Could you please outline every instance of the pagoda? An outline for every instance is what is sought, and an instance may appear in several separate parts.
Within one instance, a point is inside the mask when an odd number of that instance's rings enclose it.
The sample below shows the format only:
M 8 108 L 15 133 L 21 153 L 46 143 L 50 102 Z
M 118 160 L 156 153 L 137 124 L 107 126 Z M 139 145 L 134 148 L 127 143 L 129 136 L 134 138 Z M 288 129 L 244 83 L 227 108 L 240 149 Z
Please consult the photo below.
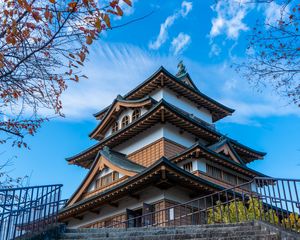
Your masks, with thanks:
M 197 87 L 186 70 L 182 62 L 178 63 L 178 73 L 174 75 L 161 67 L 150 77 L 125 95 L 118 95 L 110 105 L 93 115 L 99 123 L 89 136 L 97 141 L 95 145 L 67 159 L 68 163 L 88 169 L 87 175 L 61 211 L 59 217 L 60 221 L 65 223 L 72 228 L 87 228 L 108 227 L 117 223 L 178 204 L 250 181 L 255 177 L 264 175 L 248 167 L 247 164 L 264 157 L 265 153 L 253 149 L 219 132 L 215 127 L 214 123 L 232 114 L 234 110 L 203 94 Z M 134 221 L 131 226 L 144 226 L 142 222 Z M 172 217 L 172 213 L 161 217 L 168 218 Z

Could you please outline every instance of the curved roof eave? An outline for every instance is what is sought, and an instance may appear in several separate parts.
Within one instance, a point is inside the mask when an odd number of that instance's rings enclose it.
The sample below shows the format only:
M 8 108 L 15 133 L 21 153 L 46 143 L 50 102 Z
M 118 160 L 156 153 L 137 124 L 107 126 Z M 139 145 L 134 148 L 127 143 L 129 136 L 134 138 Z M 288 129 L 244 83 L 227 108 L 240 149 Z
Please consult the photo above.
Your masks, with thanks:
M 222 155 L 206 147 L 199 143 L 196 143 L 189 148 L 185 150 L 179 154 L 169 159 L 172 161 L 172 160 L 177 158 L 189 152 L 194 150 L 195 149 L 199 148 L 205 151 L 230 163 L 245 170 L 252 172 L 257 175 L 261 177 L 270 177 L 268 176 L 263 174 L 244 165 L 239 164 L 234 161 L 233 161 L 225 156 Z
M 162 72 L 174 80 L 178 83 L 184 86 L 190 90 L 194 92 L 204 98 L 221 108 L 227 111 L 231 114 L 235 111 L 235 110 L 228 107 L 224 105 L 209 97 L 200 91 L 196 86 L 190 77 L 191 76 L 187 73 L 186 75 L 189 79 L 194 87 L 192 87 L 184 83 L 180 80 L 180 76 L 179 78 L 175 76 L 168 71 L 162 66 L 149 77 L 148 78 L 133 89 L 124 95 L 123 98 L 125 99 L 135 92 L 144 85 L 149 82 L 157 75 Z M 111 105 L 94 114 L 95 118 L 109 109 Z
M 197 121 L 189 116 L 184 114 L 180 111 L 176 110 L 173 105 L 169 103 L 162 99 L 158 102 L 146 113 L 140 118 L 140 120 L 144 118 L 161 105 L 163 104 L 171 109 L 180 115 L 184 118 L 196 124 L 197 125 L 201 125 L 201 127 L 205 129 L 211 133 L 218 136 L 219 137 L 224 137 L 226 138 L 234 144 L 242 148 L 248 149 L 251 152 L 253 152 L 261 156 L 265 156 L 266 154 L 267 153 L 257 151 L 246 146 L 220 133 L 213 129 L 208 127 L 203 124 L 201 124 Z M 106 141 L 110 139 L 121 132 L 117 132 L 113 134 L 85 150 L 71 157 L 65 159 L 69 162 L 93 149 L 102 144 Z M 131 127 L 133 123 L 131 123 L 120 131 L 124 131 Z
M 97 130 L 101 125 L 103 121 L 108 115 L 113 108 L 114 106 L 117 102 L 128 103 L 142 103 L 148 100 L 152 100 L 150 101 L 154 103 L 157 102 L 152 97 L 148 96 L 146 96 L 143 98 L 135 100 L 129 100 L 123 99 L 123 97 L 119 95 L 118 96 L 118 97 L 114 99 L 113 103 L 108 107 L 107 106 L 107 110 L 104 115 L 102 119 L 103 120 L 99 122 L 96 127 L 89 135 L 89 137 L 92 137 L 95 133 Z
M 91 201 L 99 197 L 99 196 L 108 194 L 108 193 L 123 187 L 125 185 L 131 182 L 135 182 L 136 180 L 137 179 L 142 177 L 153 170 L 161 165 L 165 165 L 188 177 L 192 178 L 194 180 L 199 182 L 216 189 L 219 190 L 224 190 L 225 188 L 216 184 L 201 178 L 181 168 L 166 158 L 162 157 L 150 166 L 141 172 L 129 178 L 123 182 L 104 191 L 94 195 L 89 198 L 82 200 L 77 202 L 72 205 L 62 209 L 60 212 L 61 213 L 68 211 L 68 210 L 78 206 L 88 201 Z

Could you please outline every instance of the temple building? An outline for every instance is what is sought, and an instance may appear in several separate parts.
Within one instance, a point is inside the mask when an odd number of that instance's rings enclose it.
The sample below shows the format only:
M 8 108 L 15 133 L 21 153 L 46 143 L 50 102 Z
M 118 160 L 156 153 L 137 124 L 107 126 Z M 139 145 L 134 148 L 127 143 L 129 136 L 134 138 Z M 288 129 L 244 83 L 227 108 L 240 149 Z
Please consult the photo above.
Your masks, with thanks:
M 203 94 L 197 87 L 181 62 L 178 65 L 178 73 L 174 75 L 161 67 L 150 77 L 125 95 L 116 97 L 111 104 L 94 115 L 99 123 L 89 136 L 97 141 L 95 145 L 67 159 L 68 163 L 88 169 L 88 173 L 65 207 L 61 210 L 59 219 L 73 228 L 107 227 L 119 222 L 181 203 L 225 189 L 235 185 L 247 182 L 255 177 L 264 175 L 248 167 L 247 164 L 258 159 L 263 159 L 265 153 L 253 149 L 219 132 L 215 126 L 216 122 L 233 114 L 234 110 Z M 170 213 L 160 217 L 169 219 L 175 217 L 170 208 Z M 146 223 L 134 221 L 131 226 L 142 226 Z M 147 219 L 153 223 L 156 219 Z

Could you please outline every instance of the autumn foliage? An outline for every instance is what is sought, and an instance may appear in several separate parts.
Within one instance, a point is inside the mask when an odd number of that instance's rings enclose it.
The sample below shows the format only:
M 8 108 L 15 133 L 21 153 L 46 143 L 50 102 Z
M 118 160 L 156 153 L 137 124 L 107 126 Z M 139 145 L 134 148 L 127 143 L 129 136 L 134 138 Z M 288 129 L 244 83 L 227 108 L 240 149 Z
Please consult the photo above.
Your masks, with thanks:
M 89 52 L 88 48 L 100 35 L 104 31 L 111 28 L 111 15 L 123 16 L 119 0 L 108 1 L 78 0 L 65 1 L 61 0 L 2 0 L 0 4 L 0 134 L 1 132 L 0 143 L 5 143 L 9 138 L 16 146 L 28 146 L 23 141 L 24 135 L 29 134 L 33 135 L 41 123 L 48 119 L 39 116 L 39 108 L 46 108 L 53 110 L 55 114 L 62 115 L 62 107 L 61 96 L 70 81 L 77 81 L 87 77 L 80 74 L 80 68 L 84 63 Z M 127 5 L 131 6 L 131 0 L 123 0 Z

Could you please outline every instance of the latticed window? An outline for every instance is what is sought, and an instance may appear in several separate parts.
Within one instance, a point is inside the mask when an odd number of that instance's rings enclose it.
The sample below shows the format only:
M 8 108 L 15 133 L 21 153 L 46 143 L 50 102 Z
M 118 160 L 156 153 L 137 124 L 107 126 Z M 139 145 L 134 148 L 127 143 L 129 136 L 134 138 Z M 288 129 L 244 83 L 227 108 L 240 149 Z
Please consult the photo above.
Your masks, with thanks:
M 217 168 L 207 164 L 207 171 L 208 175 L 209 175 L 215 178 L 222 179 L 222 174 L 221 170 Z
M 189 172 L 192 172 L 193 168 L 192 162 L 189 162 L 183 165 L 183 169 Z
M 125 115 L 127 116 L 124 116 L 122 119 L 122 123 L 121 121 L 122 128 L 128 125 L 129 123 L 129 116 Z
M 119 173 L 114 171 L 115 172 L 112 172 L 96 180 L 96 188 L 99 188 L 107 185 L 119 179 Z
M 139 109 L 135 109 L 132 114 L 132 121 L 133 121 L 139 118 L 141 114 L 141 110 Z
M 115 122 L 112 126 L 112 133 L 113 133 L 117 131 L 118 131 L 119 126 L 118 128 L 119 125 L 118 122 Z
M 237 177 L 235 175 L 225 172 L 223 172 L 224 181 L 225 181 L 232 184 L 236 185 L 237 183 Z

